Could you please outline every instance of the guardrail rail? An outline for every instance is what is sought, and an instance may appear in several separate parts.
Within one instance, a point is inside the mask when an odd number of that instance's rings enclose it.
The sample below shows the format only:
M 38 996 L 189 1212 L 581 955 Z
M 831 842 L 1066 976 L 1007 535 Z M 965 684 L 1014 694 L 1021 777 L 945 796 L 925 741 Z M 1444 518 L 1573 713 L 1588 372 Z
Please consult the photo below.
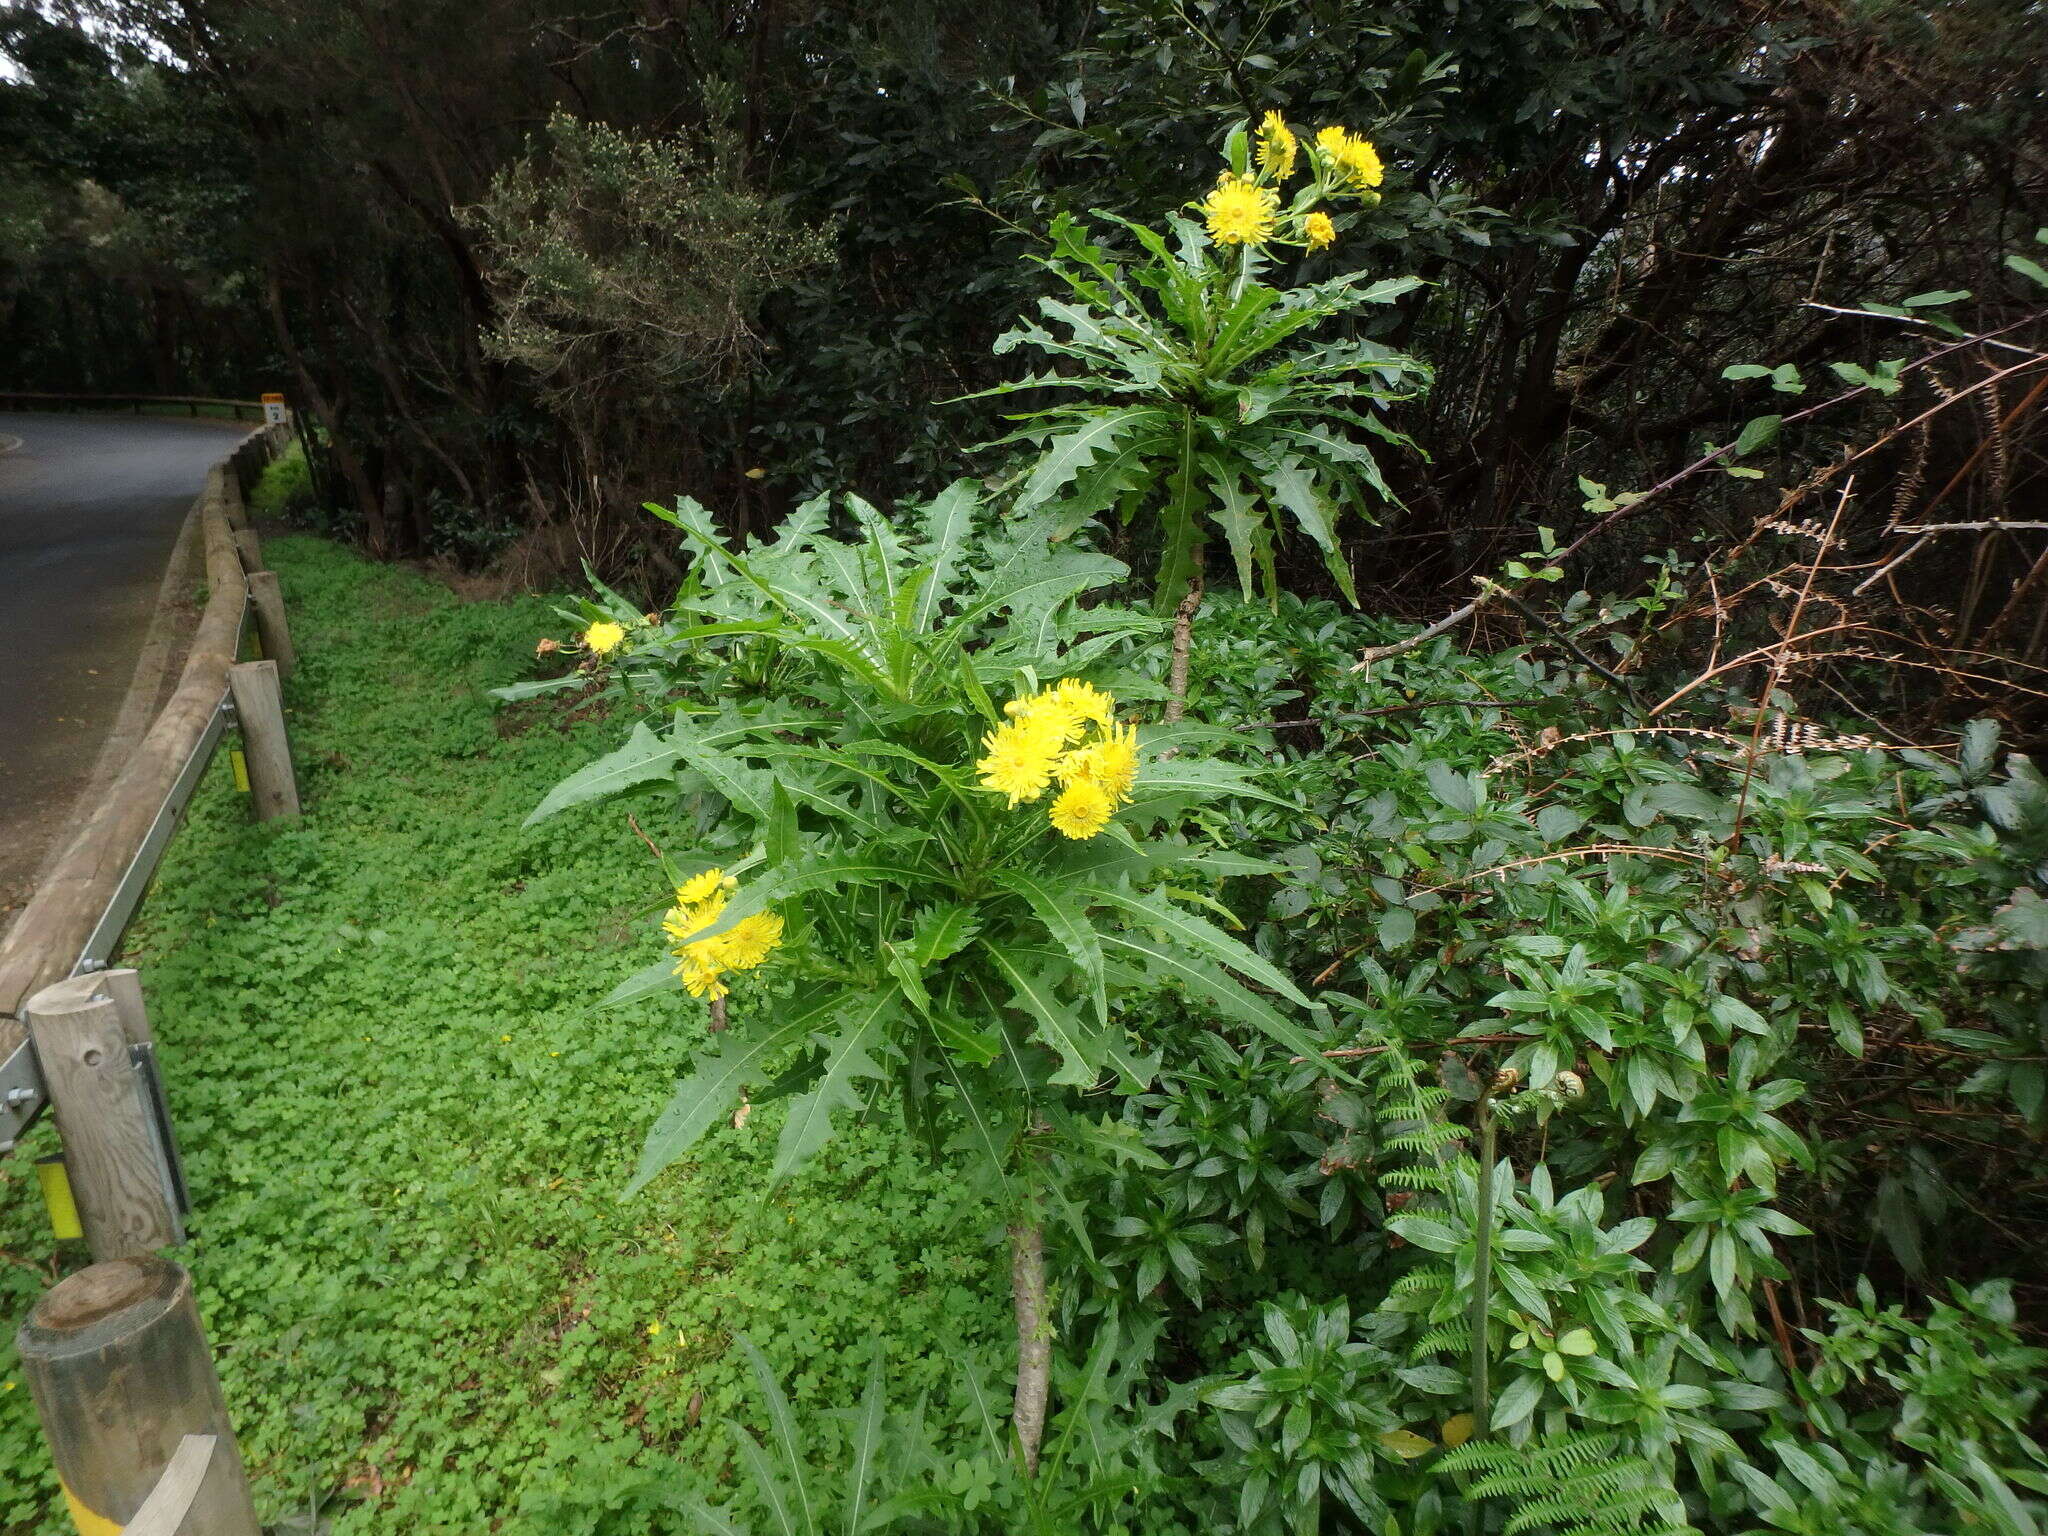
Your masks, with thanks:
M 46 1106 L 54 1113 L 63 1156 L 37 1165 L 59 1237 L 84 1237 L 95 1263 L 60 1282 L 38 1304 L 16 1340 L 46 1436 L 70 1499 L 109 1529 L 186 1536 L 257 1536 L 256 1517 L 183 1269 L 157 1254 L 185 1240 L 190 1203 L 138 972 L 109 965 L 200 780 L 231 725 L 241 739 L 237 766 L 258 821 L 300 814 L 283 714 L 281 683 L 296 661 L 276 576 L 264 569 L 258 536 L 247 525 L 244 494 L 292 432 L 276 410 L 212 471 L 193 510 L 203 544 L 208 597 L 175 689 L 103 797 L 87 807 L 0 943 L 0 1155 L 10 1151 Z M 67 397 L 0 392 L 0 401 L 141 400 L 154 397 Z M 173 397 L 172 404 L 243 406 L 265 414 L 265 403 Z M 252 628 L 263 659 L 241 661 Z

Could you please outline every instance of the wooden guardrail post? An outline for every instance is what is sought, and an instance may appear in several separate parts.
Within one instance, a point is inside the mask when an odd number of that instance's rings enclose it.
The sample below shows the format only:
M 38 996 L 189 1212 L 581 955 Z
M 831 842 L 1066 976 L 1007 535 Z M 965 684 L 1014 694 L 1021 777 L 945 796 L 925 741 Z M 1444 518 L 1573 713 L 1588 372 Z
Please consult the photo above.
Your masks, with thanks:
M 278 663 L 272 659 L 237 664 L 229 669 L 228 678 L 242 735 L 255 817 L 260 822 L 301 815 L 282 705 Z
M 40 1299 L 16 1337 L 17 1352 L 74 1520 L 82 1536 L 117 1536 L 143 1513 L 159 1483 L 190 1483 L 198 1456 L 209 1448 L 189 1446 L 191 1437 L 211 1438 L 210 1457 L 181 1522 L 163 1529 L 195 1536 L 259 1536 L 260 1530 L 245 1472 L 196 1308 L 188 1271 L 171 1261 L 153 1258 L 96 1264 L 63 1280 Z
M 278 574 L 267 570 L 255 570 L 249 574 L 248 585 L 263 656 L 276 662 L 281 679 L 289 679 L 295 670 L 296 659 Z
M 251 529 L 244 527 L 234 532 L 234 541 L 245 571 L 255 573 L 265 569 L 259 536 Z
M 176 1204 L 178 1187 L 148 1085 L 129 1049 L 134 1043 L 121 1000 L 99 975 L 90 974 L 50 984 L 28 1000 L 27 1023 L 63 1147 L 65 1172 L 83 1232 L 96 1260 L 105 1261 L 151 1254 L 185 1239 Z M 138 988 L 133 1012 L 144 1029 Z

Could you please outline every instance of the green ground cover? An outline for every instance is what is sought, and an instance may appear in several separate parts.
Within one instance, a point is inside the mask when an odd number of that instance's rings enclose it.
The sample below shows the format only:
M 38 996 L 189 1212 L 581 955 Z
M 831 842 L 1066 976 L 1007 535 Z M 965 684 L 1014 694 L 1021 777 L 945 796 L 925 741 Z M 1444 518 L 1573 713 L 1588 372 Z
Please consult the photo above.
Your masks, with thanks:
M 466 605 L 422 578 L 298 536 L 271 542 L 303 660 L 288 695 L 306 819 L 282 830 L 254 828 L 219 762 L 173 847 L 125 957 L 143 970 L 197 1206 L 190 1264 L 266 1521 L 298 1517 L 320 1499 L 337 1532 L 647 1532 L 656 1470 L 680 1466 L 707 1489 L 727 1473 L 726 1415 L 757 1411 L 732 1332 L 757 1341 L 800 1405 L 841 1405 L 858 1397 L 871 1336 L 889 1334 L 891 1398 L 949 1397 L 959 1350 L 998 1342 L 1009 1324 L 987 1220 L 956 1181 L 918 1159 L 891 1117 L 858 1127 L 778 1193 L 768 1187 L 780 1110 L 769 1104 L 625 1205 L 618 1198 L 675 1064 L 700 1040 L 696 1012 L 667 997 L 603 1014 L 591 1002 L 653 955 L 643 904 L 660 883 L 616 807 L 574 811 L 524 833 L 520 822 L 550 785 L 613 741 L 615 722 L 500 718 L 482 690 L 522 674 L 535 637 L 560 626 L 540 599 Z M 51 1240 L 31 1168 L 56 1142 L 47 1125 L 0 1172 L 0 1519 L 9 1536 L 67 1529 L 11 1346 L 12 1327 L 52 1279 L 85 1261 L 82 1246 Z M 741 986 L 735 1010 L 765 1002 Z

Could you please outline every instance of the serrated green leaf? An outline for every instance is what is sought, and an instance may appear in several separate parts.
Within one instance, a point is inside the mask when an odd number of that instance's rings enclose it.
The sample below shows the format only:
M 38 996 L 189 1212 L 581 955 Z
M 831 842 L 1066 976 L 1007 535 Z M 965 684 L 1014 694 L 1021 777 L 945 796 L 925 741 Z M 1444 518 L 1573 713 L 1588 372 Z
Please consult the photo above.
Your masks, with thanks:
M 1094 1000 L 1099 1024 L 1106 1029 L 1110 1023 L 1100 939 L 1084 908 L 1054 886 L 1024 870 L 1008 870 L 998 876 L 998 885 L 1023 898 L 1036 916 L 1078 966 Z
M 855 1084 L 860 1078 L 878 1079 L 886 1075 L 872 1057 L 882 1044 L 885 1025 L 898 1005 L 898 995 L 885 989 L 847 1007 L 837 1036 L 827 1041 L 821 1034 L 822 1069 L 813 1089 L 792 1101 L 780 1138 L 771 1177 L 777 1183 L 811 1158 L 831 1138 L 833 1117 L 838 1111 L 860 1107 Z
M 1100 1076 L 1107 1052 L 1102 1029 L 1089 1026 L 1074 1007 L 1059 997 L 1053 979 L 1044 968 L 1021 960 L 1003 947 L 984 944 L 983 950 L 1013 990 L 1012 1004 L 1030 1016 L 1035 1023 L 1038 1039 L 1061 1057 L 1061 1065 L 1051 1078 L 1053 1083 L 1083 1088 L 1092 1088 Z
M 1221 969 L 1144 935 L 1128 932 L 1103 933 L 1104 952 L 1134 955 L 1154 978 L 1178 982 L 1195 996 L 1217 1008 L 1219 1012 L 1256 1027 L 1305 1060 L 1322 1064 L 1325 1071 L 1337 1076 L 1347 1075 L 1324 1061 L 1314 1040 L 1301 1028 L 1260 997 L 1227 976 Z
M 1256 952 L 1203 919 L 1180 908 L 1156 894 L 1097 887 L 1088 892 L 1093 903 L 1115 907 L 1168 934 L 1178 944 L 1196 954 L 1218 962 L 1305 1008 L 1313 1005 L 1288 976 Z
M 606 1008 L 648 996 L 682 989 L 683 983 L 677 972 L 677 961 L 671 956 L 657 961 L 632 975 L 617 985 L 598 1002 L 597 1007 Z
M 680 755 L 674 744 L 657 737 L 645 722 L 636 722 L 626 744 L 589 764 L 556 784 L 523 822 L 529 827 L 571 806 L 612 795 L 640 784 L 666 778 L 672 773 Z
M 839 988 L 817 989 L 800 1002 L 786 1005 L 759 1034 L 733 1029 L 720 1035 L 695 1059 L 693 1075 L 679 1082 L 674 1095 L 648 1132 L 637 1170 L 621 1198 L 629 1198 L 683 1154 L 738 1100 L 742 1085 L 766 1077 L 770 1062 L 797 1045 L 844 1001 Z
M 947 903 L 920 911 L 913 926 L 912 953 L 919 966 L 928 968 L 945 960 L 964 949 L 978 931 L 979 925 L 971 908 L 957 903 Z

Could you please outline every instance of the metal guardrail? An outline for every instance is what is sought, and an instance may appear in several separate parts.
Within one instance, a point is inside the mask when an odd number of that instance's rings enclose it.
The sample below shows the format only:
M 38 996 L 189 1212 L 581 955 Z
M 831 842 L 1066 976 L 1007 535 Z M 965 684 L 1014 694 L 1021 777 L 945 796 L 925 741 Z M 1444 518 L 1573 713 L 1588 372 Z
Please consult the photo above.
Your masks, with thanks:
M 64 410 L 129 409 L 140 415 L 148 405 L 186 406 L 189 414 L 196 417 L 202 408 L 229 408 L 235 420 L 243 420 L 245 410 L 252 421 L 264 419 L 263 401 L 213 397 L 122 394 L 86 394 L 18 391 L 0 391 L 0 409 L 14 402 L 26 402 L 17 408 Z
M 207 551 L 207 579 L 214 590 L 181 681 L 143 742 L 131 764 L 46 874 L 46 881 L 0 941 L 0 953 L 13 950 L 0 1020 L 0 1156 L 10 1152 L 46 1106 L 48 1095 L 33 1045 L 20 1021 L 29 997 L 39 986 L 106 970 L 228 725 L 237 722 L 233 689 L 234 659 L 243 653 L 253 602 L 246 569 L 258 565 L 253 543 L 239 547 L 232 523 L 239 500 L 238 467 L 247 454 L 265 456 L 275 448 L 274 434 L 254 434 L 211 476 L 198 508 Z M 158 797 L 147 810 L 133 802 L 147 793 Z M 282 612 L 273 579 L 266 598 Z
M 66 976 L 74 977 L 106 969 L 156 870 L 158 864 L 227 727 L 236 720 L 232 697 L 225 692 L 179 771 L 140 844 L 123 873 L 105 909 L 88 936 Z M 25 1039 L 0 1062 L 0 1156 L 9 1153 L 46 1107 L 47 1098 L 31 1042 Z

